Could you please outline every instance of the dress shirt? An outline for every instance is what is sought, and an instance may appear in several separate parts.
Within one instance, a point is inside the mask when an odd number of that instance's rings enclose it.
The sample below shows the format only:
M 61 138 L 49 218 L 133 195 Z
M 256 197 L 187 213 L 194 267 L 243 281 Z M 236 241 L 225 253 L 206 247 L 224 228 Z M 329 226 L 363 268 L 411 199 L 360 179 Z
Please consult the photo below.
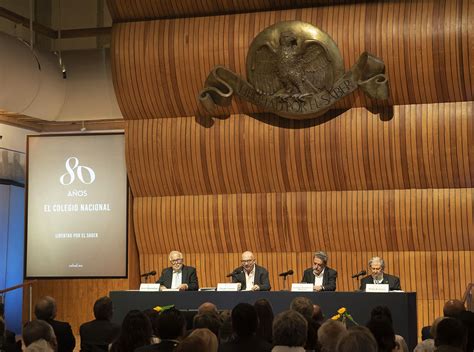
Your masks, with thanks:
M 254 287 L 255 273 L 255 264 L 251 272 L 250 273 L 246 273 L 248 272 L 244 270 L 246 279 L 246 290 L 248 291 L 252 290 L 253 285 Z
M 172 277 L 172 281 L 171 288 L 172 289 L 178 288 L 182 283 L 182 270 L 176 271 L 178 272 L 173 271 Z
M 321 286 L 323 285 L 323 281 L 324 273 L 325 269 L 323 269 L 319 275 L 316 275 L 315 273 L 315 278 L 314 285 L 317 286 Z
M 378 278 L 378 280 L 374 278 L 373 280 L 374 284 L 382 284 L 383 282 L 383 274 L 379 280 Z

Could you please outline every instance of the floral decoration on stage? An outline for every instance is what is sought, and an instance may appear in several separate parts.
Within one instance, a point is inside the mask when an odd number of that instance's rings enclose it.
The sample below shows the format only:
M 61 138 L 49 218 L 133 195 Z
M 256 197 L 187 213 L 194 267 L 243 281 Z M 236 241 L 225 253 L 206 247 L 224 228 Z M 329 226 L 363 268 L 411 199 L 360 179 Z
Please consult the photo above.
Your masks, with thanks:
M 165 306 L 157 306 L 153 308 L 156 311 L 160 313 L 164 311 L 169 309 L 174 308 L 174 305 L 167 305 Z
M 359 325 L 348 312 L 346 308 L 344 307 L 342 307 L 337 310 L 337 314 L 332 317 L 331 316 L 331 320 L 340 321 L 344 324 L 346 324 L 347 320 L 348 320 L 353 323 L 353 324 L 358 326 Z

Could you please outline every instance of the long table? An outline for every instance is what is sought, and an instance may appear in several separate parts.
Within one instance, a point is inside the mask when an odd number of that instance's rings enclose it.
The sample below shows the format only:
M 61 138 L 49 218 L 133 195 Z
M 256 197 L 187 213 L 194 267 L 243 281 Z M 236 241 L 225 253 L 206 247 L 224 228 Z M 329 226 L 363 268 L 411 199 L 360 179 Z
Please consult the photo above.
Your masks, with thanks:
M 238 303 L 243 302 L 253 304 L 257 299 L 266 298 L 271 304 L 275 314 L 288 309 L 292 300 L 296 297 L 303 296 L 310 298 L 314 303 L 321 306 L 326 317 L 330 318 L 341 307 L 346 307 L 348 311 L 359 324 L 364 325 L 369 320 L 371 311 L 375 306 L 384 305 L 390 308 L 396 333 L 404 337 L 411 351 L 417 345 L 417 322 L 416 293 L 393 292 L 387 293 L 341 292 L 290 292 L 286 291 L 254 292 L 215 292 L 211 291 L 191 292 L 150 292 L 128 291 L 111 291 L 110 296 L 114 305 L 114 322 L 121 323 L 127 312 L 133 309 L 143 310 L 157 306 L 173 304 L 180 310 L 196 310 L 203 302 L 211 302 L 217 305 L 218 309 L 231 309 Z

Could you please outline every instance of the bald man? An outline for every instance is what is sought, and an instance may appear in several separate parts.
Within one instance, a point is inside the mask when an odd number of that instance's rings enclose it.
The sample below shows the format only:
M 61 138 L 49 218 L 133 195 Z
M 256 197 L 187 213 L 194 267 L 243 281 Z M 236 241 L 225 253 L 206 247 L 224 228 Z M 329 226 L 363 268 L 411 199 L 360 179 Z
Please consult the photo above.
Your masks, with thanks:
M 161 285 L 160 290 L 171 289 L 176 289 L 180 291 L 195 291 L 199 288 L 198 284 L 198 280 L 195 268 L 190 266 L 185 266 L 184 261 L 183 254 L 178 251 L 171 251 L 169 255 L 169 259 L 171 266 L 163 270 L 161 275 L 157 282 Z
M 264 268 L 260 266 L 256 265 L 256 260 L 254 255 L 251 251 L 247 251 L 242 254 L 241 261 L 241 267 L 236 268 L 232 277 L 232 283 L 240 283 L 240 289 L 243 291 L 269 291 L 271 288 L 269 280 L 269 276 L 268 271 Z

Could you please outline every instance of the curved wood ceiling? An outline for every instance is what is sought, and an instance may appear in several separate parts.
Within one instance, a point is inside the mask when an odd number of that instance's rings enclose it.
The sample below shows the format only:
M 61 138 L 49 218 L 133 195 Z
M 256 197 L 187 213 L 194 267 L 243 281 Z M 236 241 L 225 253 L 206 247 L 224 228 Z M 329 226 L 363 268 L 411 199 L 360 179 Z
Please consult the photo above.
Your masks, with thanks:
M 161 0 L 107 0 L 108 7 L 114 22 L 119 22 L 144 20 L 170 18 L 210 16 L 271 10 L 308 7 L 317 6 L 324 6 L 362 2 L 362 0 L 294 0 L 290 1 L 282 0 L 247 0 L 243 1 L 227 0 L 181 0 L 177 1 Z

